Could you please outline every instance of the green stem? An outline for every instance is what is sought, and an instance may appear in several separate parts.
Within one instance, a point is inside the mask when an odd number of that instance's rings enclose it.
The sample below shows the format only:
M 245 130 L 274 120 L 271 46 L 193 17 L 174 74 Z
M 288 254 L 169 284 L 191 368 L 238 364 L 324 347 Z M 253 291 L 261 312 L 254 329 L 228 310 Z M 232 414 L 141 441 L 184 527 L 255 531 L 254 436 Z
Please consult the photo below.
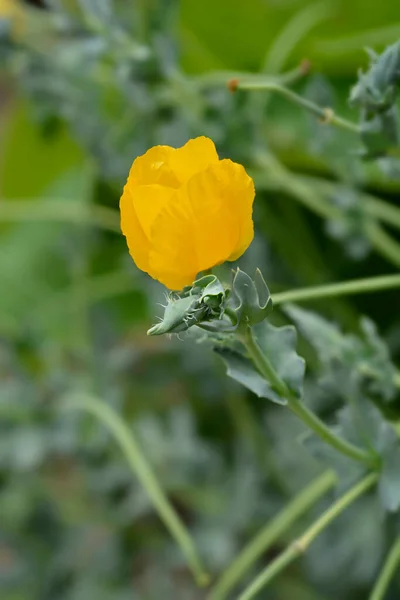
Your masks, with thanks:
M 254 413 L 243 395 L 235 394 L 230 394 L 227 398 L 227 405 L 236 426 L 238 430 L 252 448 L 261 468 L 266 476 L 268 481 L 284 496 L 288 496 L 289 492 L 281 471 L 275 461 L 265 433 L 259 420 Z
M 386 232 L 379 224 L 374 221 L 371 221 L 365 225 L 365 232 L 377 252 L 398 268 L 400 268 L 400 244 L 388 234 Z
M 0 222 L 31 221 L 71 222 L 80 225 L 88 225 L 92 224 L 97 226 L 114 232 L 121 233 L 118 212 L 112 209 L 106 207 L 93 205 L 89 206 L 83 206 L 72 199 L 71 201 L 66 200 L 60 201 L 56 199 L 52 200 L 48 199 L 42 202 L 33 202 L 29 200 L 16 199 L 11 201 L 7 200 L 2 200 L 0 204 Z
M 357 134 L 361 133 L 358 125 L 336 115 L 331 108 L 323 108 L 311 101 L 301 96 L 289 89 L 277 83 L 269 81 L 252 81 L 254 80 L 244 81 L 240 80 L 235 83 L 234 89 L 241 90 L 270 91 L 281 95 L 291 102 L 320 118 L 321 123 L 330 124 Z
M 307 178 L 295 176 L 289 171 L 271 154 L 263 153 L 257 157 L 258 164 L 268 170 L 266 174 L 253 173 L 257 186 L 278 189 L 286 193 L 322 218 L 333 220 L 343 220 L 343 215 L 341 211 L 327 200 L 314 186 L 307 182 Z M 400 266 L 400 245 L 376 223 L 374 219 L 366 223 L 364 231 L 374 249 L 397 268 Z M 375 201 L 371 212 L 371 203 L 365 205 L 373 218 L 373 212 L 379 210 L 379 206 Z M 388 211 L 386 209 L 385 216 L 389 219 Z
M 254 336 L 251 328 L 247 327 L 243 340 L 251 359 L 259 371 L 277 392 L 281 397 L 286 399 L 288 407 L 310 428 L 324 441 L 346 456 L 370 466 L 375 466 L 375 459 L 369 453 L 339 437 L 328 427 L 311 411 L 301 402 L 297 399 L 277 373 L 272 365 L 259 346 Z
M 95 416 L 107 426 L 119 444 L 132 470 L 144 488 L 165 525 L 181 549 L 199 586 L 206 586 L 209 582 L 209 577 L 203 567 L 191 536 L 168 500 L 151 468 L 136 441 L 131 429 L 129 429 L 119 415 L 106 404 L 95 398 L 87 396 L 79 396 L 65 401 L 64 407 L 68 409 L 76 409 L 85 410 Z
M 394 543 L 388 555 L 381 572 L 370 596 L 370 600 L 383 600 L 391 580 L 395 574 L 397 569 L 400 568 L 400 536 Z
M 314 524 L 309 527 L 301 537 L 295 541 L 285 550 L 267 567 L 263 570 L 241 595 L 238 600 L 251 600 L 282 571 L 290 564 L 299 557 L 306 552 L 309 546 L 320 533 L 338 516 L 349 506 L 356 500 L 373 486 L 377 483 L 378 475 L 374 473 L 367 476 L 347 492 L 325 512 L 321 516 Z
M 232 589 L 261 555 L 312 506 L 330 489 L 336 484 L 337 478 L 333 471 L 326 471 L 303 490 L 275 517 L 271 520 L 249 544 L 242 551 L 223 574 L 212 590 L 208 600 L 224 600 Z
M 283 85 L 289 85 L 294 83 L 303 77 L 306 73 L 309 67 L 308 63 L 305 61 L 291 70 L 280 74 L 272 75 L 266 75 L 241 71 L 229 71 L 219 70 L 202 75 L 196 76 L 191 80 L 198 91 L 200 90 L 215 86 L 219 87 L 227 81 L 234 82 L 238 80 L 254 83 L 267 83 Z
M 290 302 L 311 301 L 317 299 L 359 294 L 367 292 L 376 292 L 400 287 L 400 274 L 386 275 L 360 279 L 356 279 L 346 282 L 335 283 L 291 290 L 275 294 L 272 297 L 274 305 L 282 304 Z
M 309 4 L 306 7 L 302 6 L 284 26 L 282 30 L 276 35 L 263 62 L 262 68 L 262 72 L 267 73 L 279 73 L 287 62 L 296 47 L 309 32 L 311 30 L 323 21 L 332 16 L 332 10 L 333 6 L 323 0 L 322 2 Z
M 373 195 L 366 193 L 361 190 L 355 189 L 355 193 L 359 195 L 360 201 L 367 214 L 387 224 L 392 227 L 400 229 L 400 208 Z M 300 174 L 296 174 L 296 178 L 300 179 L 308 185 L 317 189 L 326 196 L 331 196 L 338 193 L 342 189 L 340 182 L 326 180 L 320 177 Z

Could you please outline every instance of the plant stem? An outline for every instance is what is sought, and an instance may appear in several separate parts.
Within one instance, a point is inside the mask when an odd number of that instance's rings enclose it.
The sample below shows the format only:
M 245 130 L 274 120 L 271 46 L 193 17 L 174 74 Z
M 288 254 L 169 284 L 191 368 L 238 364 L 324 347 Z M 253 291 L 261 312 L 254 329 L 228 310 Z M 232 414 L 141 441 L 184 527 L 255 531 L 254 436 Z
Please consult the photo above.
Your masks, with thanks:
M 338 436 L 328 427 L 292 393 L 283 380 L 282 381 L 274 368 L 259 346 L 250 327 L 247 327 L 246 331 L 243 337 L 243 341 L 251 359 L 259 371 L 271 385 L 287 402 L 288 407 L 310 428 L 324 441 L 346 456 L 370 466 L 375 466 L 375 458 L 371 456 L 368 452 L 350 443 Z
M 400 287 L 400 275 L 394 274 L 361 279 L 356 279 L 346 282 L 334 283 L 323 285 L 297 289 L 274 294 L 272 298 L 274 305 L 277 305 L 292 302 L 309 301 L 317 299 L 358 294 L 368 292 L 376 292 L 388 289 L 392 289 Z
M 228 594 L 255 561 L 298 519 L 312 506 L 330 489 L 334 486 L 337 480 L 336 474 L 332 471 L 326 471 L 303 490 L 271 520 L 249 544 L 242 551 L 223 574 L 212 590 L 208 600 L 225 600 Z
M 318 187 L 311 185 L 305 177 L 297 177 L 287 169 L 272 154 L 262 153 L 257 159 L 260 166 L 267 169 L 267 174 L 263 175 L 253 173 L 257 186 L 279 189 L 286 193 L 322 218 L 330 220 L 341 220 L 345 218 L 340 209 L 332 204 L 318 191 Z M 382 229 L 375 221 L 378 216 L 373 215 L 382 208 L 376 203 L 365 203 L 365 210 L 371 215 L 371 220 L 365 223 L 364 234 L 378 253 L 398 268 L 400 264 L 400 244 Z M 392 211 L 387 211 L 385 206 L 383 213 L 387 222 Z M 392 224 L 397 223 L 397 217 Z
M 400 268 L 400 244 L 385 231 L 379 224 L 374 221 L 365 224 L 365 232 L 377 252 L 398 268 Z
M 236 426 L 238 430 L 252 448 L 260 466 L 264 472 L 266 477 L 282 495 L 288 497 L 289 493 L 288 487 L 285 482 L 281 471 L 275 461 L 264 430 L 260 421 L 254 413 L 243 395 L 239 394 L 228 394 L 227 399 L 227 405 Z
M 119 444 L 131 468 L 144 488 L 165 525 L 181 549 L 199 586 L 209 585 L 209 577 L 203 567 L 191 536 L 168 500 L 150 466 L 138 445 L 132 432 L 126 425 L 120 416 L 105 403 L 96 398 L 81 395 L 66 399 L 63 406 L 67 409 L 76 409 L 85 410 L 95 416 L 107 426 Z
M 367 214 L 393 227 L 400 229 L 400 208 L 373 195 L 366 193 L 361 190 L 355 189 L 355 193 L 359 196 L 362 207 Z M 318 189 L 325 197 L 329 197 L 335 194 L 340 193 L 341 189 L 353 189 L 344 187 L 340 182 L 326 180 L 320 177 L 300 174 L 296 174 L 296 178 L 300 179 L 306 183 L 311 187 Z
M 395 574 L 398 567 L 400 567 L 400 536 L 394 543 L 388 555 L 381 572 L 370 596 L 370 600 L 383 600 L 392 578 Z
M 30 200 L 17 199 L 12 201 L 6 200 L 2 200 L 0 206 L 0 222 L 39 221 L 66 222 L 71 222 L 80 225 L 92 225 L 121 234 L 118 211 L 102 206 L 91 205 L 85 207 L 73 200 L 63 200 L 63 201 L 47 199 L 41 202 L 33 202 Z
M 235 81 L 237 80 L 256 83 L 269 83 L 283 85 L 288 85 L 294 83 L 300 79 L 305 75 L 308 68 L 308 63 L 304 61 L 294 68 L 289 71 L 280 74 L 272 75 L 239 71 L 228 71 L 220 70 L 201 75 L 196 76 L 191 80 L 198 91 L 199 90 L 206 89 L 215 86 L 219 87 L 227 81 Z
M 239 600 L 250 600 L 256 596 L 260 590 L 270 583 L 279 573 L 296 559 L 306 552 L 309 546 L 320 533 L 338 516 L 350 505 L 375 484 L 378 478 L 378 474 L 374 473 L 368 475 L 346 493 L 326 511 L 322 515 L 314 524 L 310 526 L 300 538 L 295 541 L 274 560 L 269 566 L 264 569 L 239 597 Z
M 336 115 L 331 108 L 324 108 L 305 98 L 280 84 L 266 80 L 268 81 L 240 80 L 235 81 L 234 88 L 231 81 L 230 85 L 231 89 L 238 90 L 245 90 L 268 91 L 275 92 L 281 95 L 291 102 L 320 118 L 321 123 L 333 125 L 346 130 L 359 134 L 360 130 L 358 125 Z

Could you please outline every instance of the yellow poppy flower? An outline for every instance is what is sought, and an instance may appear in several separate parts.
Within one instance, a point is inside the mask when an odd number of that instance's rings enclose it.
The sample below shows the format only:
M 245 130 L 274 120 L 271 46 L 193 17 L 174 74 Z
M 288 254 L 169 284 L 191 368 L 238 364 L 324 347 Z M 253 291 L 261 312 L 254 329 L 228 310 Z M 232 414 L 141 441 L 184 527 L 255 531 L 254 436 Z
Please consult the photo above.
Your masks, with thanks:
M 24 20 L 25 22 L 25 17 L 23 8 L 21 4 L 18 0 L 0 0 L 0 19 L 10 20 L 11 24 L 11 31 L 13 38 L 17 40 L 21 35 L 25 27 Z
M 189 141 L 182 147 L 177 149 L 167 146 L 155 146 L 134 161 L 120 201 L 121 229 L 126 238 L 130 253 L 137 266 L 170 289 L 179 290 L 194 281 L 198 273 L 227 261 L 233 261 L 243 254 L 250 244 L 254 235 L 252 208 L 255 193 L 253 182 L 242 166 L 227 159 L 219 160 L 213 141 L 204 136 Z

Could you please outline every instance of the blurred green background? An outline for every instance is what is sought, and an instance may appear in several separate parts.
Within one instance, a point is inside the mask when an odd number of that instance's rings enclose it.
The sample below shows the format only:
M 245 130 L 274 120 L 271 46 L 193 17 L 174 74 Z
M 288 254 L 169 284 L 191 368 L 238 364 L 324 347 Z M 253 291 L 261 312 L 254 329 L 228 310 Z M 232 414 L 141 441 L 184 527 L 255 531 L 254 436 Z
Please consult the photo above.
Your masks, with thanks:
M 311 72 L 294 83 L 296 91 L 357 121 L 358 115 L 346 102 L 358 69 L 367 66 L 366 45 L 379 51 L 400 37 L 400 17 L 397 0 L 376 1 L 232 0 L 51 0 L 44 2 L 0 1 L 0 587 L 2 600 L 195 600 L 207 597 L 196 587 L 182 557 L 130 470 L 119 448 L 101 424 L 86 414 L 61 410 L 60 401 L 73 392 L 89 392 L 116 408 L 135 432 L 165 491 L 192 533 L 208 569 L 216 578 L 250 537 L 323 468 L 297 440 L 303 428 L 282 409 L 259 400 L 227 380 L 222 366 L 207 346 L 188 340 L 146 337 L 146 331 L 159 313 L 165 290 L 134 267 L 119 229 L 118 200 L 132 160 L 154 144 L 180 145 L 196 135 L 212 136 L 220 154 L 241 162 L 254 174 L 257 191 L 255 206 L 256 239 L 240 263 L 250 270 L 260 266 L 272 291 L 393 272 L 400 267 L 364 235 L 355 215 L 350 227 L 324 220 L 295 199 L 295 194 L 263 170 L 261 157 L 267 148 L 288 170 L 287 181 L 298 175 L 318 204 L 322 181 L 335 193 L 356 188 L 399 205 L 400 180 L 387 171 L 392 164 L 361 163 L 357 157 L 358 143 L 348 133 L 330 129 L 279 98 L 261 92 L 230 94 L 225 84 L 232 71 L 277 74 L 295 69 L 304 58 L 310 60 Z M 333 524 L 301 561 L 288 569 L 261 598 L 276 600 L 366 599 L 388 545 L 388 526 L 381 521 L 372 498 L 365 497 Z M 399 292 L 392 291 L 313 305 L 348 332 L 357 332 L 362 313 L 374 319 L 395 360 L 400 356 Z M 329 501 L 327 496 L 258 563 L 258 567 L 276 555 Z M 317 394 L 311 376 L 308 397 L 328 419 L 338 402 Z M 309 375 L 318 371 L 315 358 L 301 339 L 299 349 L 308 359 Z M 400 598 L 400 577 L 396 578 L 387 600 Z M 277 311 L 276 323 L 285 317 Z

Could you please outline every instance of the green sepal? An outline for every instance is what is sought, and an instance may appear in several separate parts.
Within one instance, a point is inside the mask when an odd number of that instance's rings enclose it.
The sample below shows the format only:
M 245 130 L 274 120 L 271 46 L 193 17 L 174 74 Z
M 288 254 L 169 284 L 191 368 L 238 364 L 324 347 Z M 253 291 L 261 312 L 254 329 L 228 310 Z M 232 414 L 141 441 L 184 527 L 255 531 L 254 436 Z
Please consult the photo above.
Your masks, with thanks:
M 237 324 L 244 323 L 251 326 L 263 321 L 272 309 L 272 301 L 269 289 L 259 269 L 256 269 L 254 280 L 246 273 L 238 268 L 234 273 L 230 301 L 231 314 L 235 317 Z
M 187 286 L 179 293 L 174 293 L 169 296 L 162 321 L 152 327 L 147 331 L 148 335 L 177 334 L 188 329 L 194 325 L 200 325 L 204 322 L 216 321 L 217 323 L 224 316 L 224 307 L 226 292 L 222 285 L 215 275 L 206 275 L 195 281 L 192 286 Z

